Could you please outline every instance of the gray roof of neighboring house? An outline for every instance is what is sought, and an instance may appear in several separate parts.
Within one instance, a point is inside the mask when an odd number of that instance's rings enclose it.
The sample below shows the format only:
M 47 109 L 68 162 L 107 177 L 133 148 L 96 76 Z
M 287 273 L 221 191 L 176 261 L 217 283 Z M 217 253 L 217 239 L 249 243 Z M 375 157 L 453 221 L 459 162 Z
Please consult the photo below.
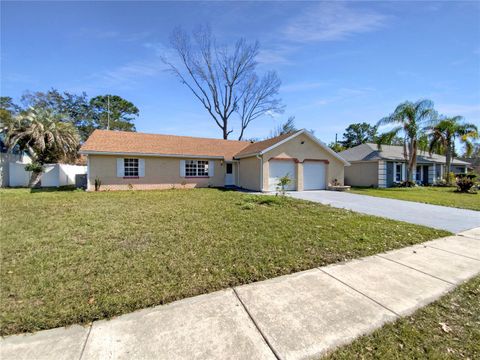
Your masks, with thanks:
M 403 146 L 387 145 L 382 145 L 380 150 L 377 144 L 369 143 L 365 143 L 343 151 L 338 154 L 349 162 L 362 161 L 389 160 L 404 161 L 405 159 Z M 446 163 L 446 156 L 435 154 L 430 155 L 428 152 L 418 151 L 417 156 L 417 163 Z M 452 165 L 470 165 L 467 162 L 456 159 L 452 159 Z

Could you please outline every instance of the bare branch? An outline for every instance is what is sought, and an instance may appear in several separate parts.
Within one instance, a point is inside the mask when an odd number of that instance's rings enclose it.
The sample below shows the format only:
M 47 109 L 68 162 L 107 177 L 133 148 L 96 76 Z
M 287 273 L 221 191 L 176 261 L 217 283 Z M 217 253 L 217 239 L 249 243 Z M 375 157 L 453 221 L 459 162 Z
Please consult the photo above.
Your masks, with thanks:
M 280 87 L 281 83 L 275 72 L 269 72 L 260 80 L 254 73 L 251 77 L 246 85 L 241 101 L 241 105 L 239 109 L 239 113 L 241 120 L 241 129 L 239 139 L 240 141 L 243 137 L 244 131 L 252 121 L 264 115 L 270 115 L 283 113 L 285 107 L 281 104 L 281 100 L 276 98 Z
M 189 36 L 182 30 L 178 28 L 171 34 L 171 47 L 179 58 L 181 66 L 176 65 L 164 57 L 162 59 L 172 72 L 194 95 L 202 104 L 222 130 L 225 140 L 234 130 L 229 130 L 230 117 L 239 109 L 239 103 L 246 95 L 251 84 L 250 80 L 255 76 L 256 63 L 255 59 L 259 51 L 259 46 L 258 42 L 250 44 L 244 39 L 239 40 L 231 47 L 217 45 L 209 27 L 199 27 L 193 32 L 192 43 Z M 251 121 L 267 111 L 261 108 L 267 102 L 262 98 L 269 95 L 263 95 L 258 98 L 259 92 L 256 96 L 252 94 L 249 101 L 247 121 L 241 121 L 241 134 Z M 277 78 L 278 84 L 273 96 L 278 92 L 279 82 Z

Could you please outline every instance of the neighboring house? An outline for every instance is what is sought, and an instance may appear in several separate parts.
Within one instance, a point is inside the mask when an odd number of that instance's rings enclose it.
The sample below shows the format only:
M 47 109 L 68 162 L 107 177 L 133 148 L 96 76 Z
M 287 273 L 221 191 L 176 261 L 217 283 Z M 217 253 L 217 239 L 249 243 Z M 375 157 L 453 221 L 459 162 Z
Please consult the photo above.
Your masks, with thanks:
M 400 183 L 407 180 L 407 162 L 405 158 L 404 150 L 404 146 L 382 145 L 380 150 L 377 144 L 365 143 L 346 150 L 338 154 L 351 163 L 351 166 L 345 169 L 345 184 L 353 186 L 370 186 L 383 188 L 392 186 L 396 183 Z M 414 180 L 419 184 L 427 185 L 434 184 L 444 177 L 446 170 L 446 160 L 445 156 L 436 154 L 429 155 L 429 152 L 418 151 L 417 156 L 417 167 L 414 176 Z M 469 163 L 452 158 L 451 171 L 455 173 L 466 173 Z
M 101 180 L 102 190 L 143 189 L 163 189 L 177 187 L 216 187 L 233 186 L 256 191 L 275 191 L 280 177 L 287 175 L 293 180 L 288 190 L 324 189 L 335 180 L 343 185 L 344 167 L 349 163 L 305 130 L 254 143 L 242 141 L 215 139 L 116 131 L 96 130 L 82 146 L 80 153 L 87 155 L 88 177 L 88 189 L 92 191 L 96 179 Z
M 3 140 L 3 134 L 0 134 L 0 187 L 6 187 L 10 186 L 10 172 L 11 164 L 18 164 L 22 166 L 31 163 L 31 158 L 27 155 L 15 149 L 11 152 L 9 152 Z
M 478 174 L 480 174 L 480 156 L 475 156 L 477 157 L 462 157 L 458 159 L 466 162 L 469 163 L 468 170 L 469 171 L 474 172 Z

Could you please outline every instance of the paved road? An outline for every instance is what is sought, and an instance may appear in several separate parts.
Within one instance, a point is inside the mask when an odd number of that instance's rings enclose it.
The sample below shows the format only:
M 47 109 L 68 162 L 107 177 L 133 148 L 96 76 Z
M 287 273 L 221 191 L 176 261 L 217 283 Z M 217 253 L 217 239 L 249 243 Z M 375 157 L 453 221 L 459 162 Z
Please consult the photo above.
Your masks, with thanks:
M 389 322 L 406 315 L 441 296 L 458 284 L 480 272 L 480 228 L 461 234 L 349 262 L 327 266 L 195 297 L 121 316 L 111 320 L 97 321 L 87 327 L 74 326 L 49 330 L 27 335 L 15 335 L 0 339 L 0 356 L 1 360 L 44 359 L 219 359 L 316 359 L 334 347 L 344 344 Z
M 480 226 L 480 212 L 476 211 L 420 203 L 393 199 L 354 194 L 346 192 L 322 191 L 303 191 L 301 192 L 291 192 L 287 195 L 297 198 L 327 204 L 339 208 L 343 208 L 362 213 L 398 220 L 445 230 L 456 233 Z

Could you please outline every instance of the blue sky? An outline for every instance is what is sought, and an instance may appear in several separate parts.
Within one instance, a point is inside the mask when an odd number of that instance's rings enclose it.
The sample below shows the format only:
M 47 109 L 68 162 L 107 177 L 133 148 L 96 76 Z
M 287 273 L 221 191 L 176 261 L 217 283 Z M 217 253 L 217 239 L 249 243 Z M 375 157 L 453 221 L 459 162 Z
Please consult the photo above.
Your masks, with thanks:
M 86 91 L 89 96 L 109 93 L 119 95 L 133 102 L 141 110 L 136 125 L 138 131 L 212 137 L 221 137 L 221 131 L 188 90 L 166 71 L 159 56 L 167 50 L 169 33 L 178 25 L 190 31 L 195 25 L 210 24 L 220 43 L 230 43 L 240 37 L 260 41 L 259 71 L 276 70 L 283 81 L 280 96 L 287 107 L 284 115 L 274 118 L 266 116 L 251 124 L 246 133 L 246 137 L 263 137 L 290 115 L 296 116 L 297 126 L 314 130 L 317 137 L 326 142 L 333 141 L 337 132 L 340 138 L 346 126 L 351 123 L 364 121 L 372 123 L 391 112 L 401 101 L 428 98 L 434 101 L 437 109 L 447 115 L 462 115 L 470 122 L 480 125 L 480 2 L 470 2 L 189 2 L 1 2 L 1 95 L 18 99 L 25 90 L 44 91 L 53 88 L 73 92 Z M 231 125 L 238 130 L 236 122 Z

